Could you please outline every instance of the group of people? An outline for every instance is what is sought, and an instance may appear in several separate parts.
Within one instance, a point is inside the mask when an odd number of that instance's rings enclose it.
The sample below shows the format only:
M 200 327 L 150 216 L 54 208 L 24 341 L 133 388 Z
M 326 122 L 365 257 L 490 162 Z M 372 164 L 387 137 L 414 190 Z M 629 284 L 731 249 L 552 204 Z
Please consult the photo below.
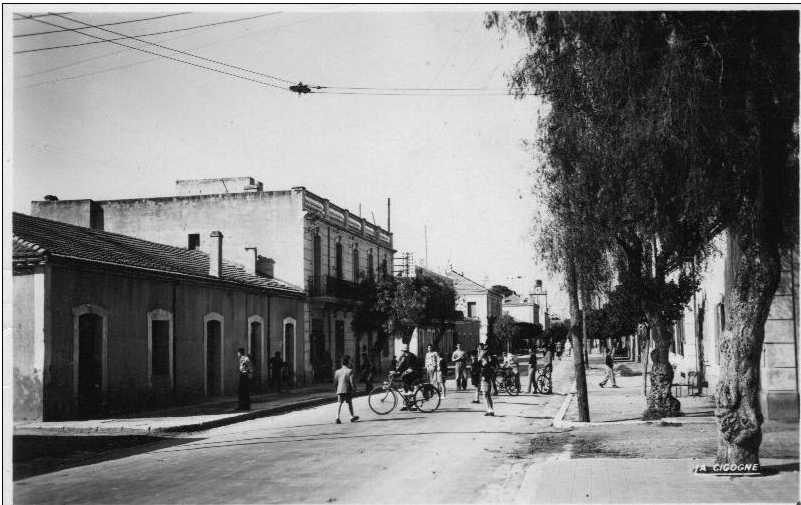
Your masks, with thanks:
M 238 392 L 238 410 L 250 410 L 250 384 L 254 377 L 254 367 L 252 359 L 250 355 L 246 353 L 244 348 L 240 347 L 237 351 L 239 377 Z M 288 380 L 288 376 L 289 372 L 288 365 L 281 357 L 281 352 L 276 352 L 274 356 L 268 360 L 270 386 L 273 391 L 280 392 L 283 383 Z

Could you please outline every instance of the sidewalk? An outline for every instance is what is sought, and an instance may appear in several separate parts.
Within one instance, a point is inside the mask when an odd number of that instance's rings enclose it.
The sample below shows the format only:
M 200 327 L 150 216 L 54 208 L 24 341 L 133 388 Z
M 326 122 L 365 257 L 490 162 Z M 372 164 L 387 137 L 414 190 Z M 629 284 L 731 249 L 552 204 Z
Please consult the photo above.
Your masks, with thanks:
M 603 388 L 598 385 L 605 375 L 604 357 L 599 355 L 590 355 L 590 366 L 586 377 L 591 423 L 625 422 L 639 422 L 642 418 L 642 414 L 646 407 L 645 399 L 642 388 L 642 364 L 630 361 L 616 362 L 615 367 L 616 382 L 619 388 L 612 388 L 610 383 Z M 681 411 L 686 415 L 680 418 L 684 422 L 714 422 L 714 402 L 710 396 L 685 396 L 676 398 L 681 402 Z M 572 397 L 563 420 L 555 419 L 555 426 L 569 426 L 578 420 L 577 401 Z
M 287 392 L 259 394 L 251 395 L 251 411 L 237 411 L 237 396 L 221 397 L 203 403 L 143 412 L 131 415 L 119 415 L 112 418 L 71 421 L 19 421 L 14 423 L 14 435 L 23 435 L 83 434 L 128 435 L 197 431 L 324 404 L 336 401 L 332 385 L 325 383 L 291 390 Z
M 591 423 L 578 423 L 574 394 L 568 396 L 561 412 L 554 419 L 554 431 L 540 434 L 530 440 L 528 455 L 530 462 L 523 472 L 515 498 L 516 503 L 795 503 L 799 501 L 799 425 L 793 422 L 768 421 L 764 424 L 760 456 L 763 473 L 759 476 L 723 476 L 694 474 L 693 465 L 710 464 L 714 462 L 718 437 L 711 399 L 707 397 L 679 397 L 685 416 L 657 421 L 639 421 L 645 402 L 642 392 L 641 365 L 630 362 L 616 362 L 618 388 L 599 388 L 598 383 L 603 377 L 602 356 L 591 356 L 587 379 Z

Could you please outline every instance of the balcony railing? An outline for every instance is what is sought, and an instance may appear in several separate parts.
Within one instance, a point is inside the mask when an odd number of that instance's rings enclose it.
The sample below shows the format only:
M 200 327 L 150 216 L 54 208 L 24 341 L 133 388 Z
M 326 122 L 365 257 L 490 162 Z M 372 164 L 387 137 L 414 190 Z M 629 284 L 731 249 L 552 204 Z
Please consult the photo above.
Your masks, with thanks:
M 307 288 L 309 296 L 326 296 L 344 299 L 357 300 L 363 297 L 362 288 L 358 284 L 331 276 L 310 276 L 308 280 Z

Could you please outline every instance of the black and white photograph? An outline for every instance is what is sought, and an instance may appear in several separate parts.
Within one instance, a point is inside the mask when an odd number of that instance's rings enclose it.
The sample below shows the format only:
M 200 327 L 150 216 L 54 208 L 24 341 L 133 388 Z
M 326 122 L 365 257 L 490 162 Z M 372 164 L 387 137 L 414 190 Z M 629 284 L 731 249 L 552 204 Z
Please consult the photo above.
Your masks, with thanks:
M 4 3 L 3 8 L 3 502 L 19 504 L 470 504 L 799 503 L 799 25 L 800 4 L 378 4 Z

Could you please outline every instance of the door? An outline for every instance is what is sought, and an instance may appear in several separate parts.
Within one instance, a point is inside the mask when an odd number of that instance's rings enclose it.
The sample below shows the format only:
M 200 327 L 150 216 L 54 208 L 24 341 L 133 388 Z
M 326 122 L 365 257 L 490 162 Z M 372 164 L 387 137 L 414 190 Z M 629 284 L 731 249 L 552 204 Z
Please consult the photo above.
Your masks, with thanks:
M 219 321 L 213 320 L 207 322 L 206 361 L 206 374 L 207 396 L 222 395 L 221 386 L 222 383 L 221 378 L 222 374 L 221 365 L 221 356 L 222 352 L 221 345 L 221 325 Z
M 294 372 L 294 345 L 295 327 L 293 323 L 287 322 L 284 327 L 284 360 L 285 360 L 288 373 L 291 374 Z
M 261 338 L 261 323 L 257 322 L 251 322 L 250 329 L 250 356 L 253 368 L 253 377 L 251 384 L 258 388 L 261 383 L 261 373 L 262 351 L 260 344 Z
M 103 324 L 103 318 L 96 314 L 84 314 L 79 316 L 78 363 L 78 411 L 80 417 L 91 417 L 99 413 L 102 400 L 102 388 L 103 368 L 102 364 L 103 346 L 102 338 Z

